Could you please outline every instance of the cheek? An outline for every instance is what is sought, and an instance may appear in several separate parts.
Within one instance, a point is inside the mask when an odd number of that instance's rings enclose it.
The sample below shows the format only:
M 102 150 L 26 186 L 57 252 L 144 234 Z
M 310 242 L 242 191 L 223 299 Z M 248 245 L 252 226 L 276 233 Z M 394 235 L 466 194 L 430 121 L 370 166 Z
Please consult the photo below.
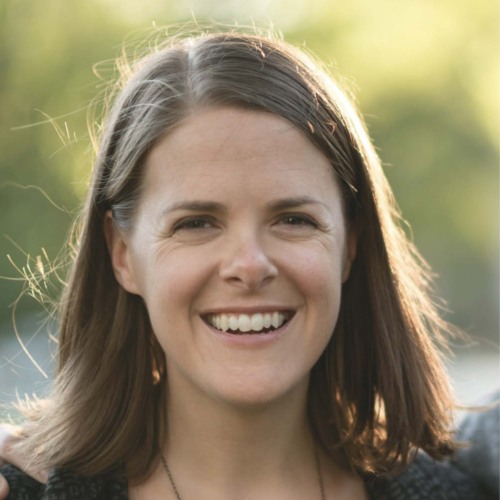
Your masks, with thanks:
M 193 258 L 188 250 L 184 250 L 155 255 L 151 255 L 145 259 L 146 265 L 142 267 L 141 282 L 141 293 L 149 313 L 153 328 L 158 337 L 165 337 L 171 329 L 178 329 L 181 325 L 191 320 L 196 306 L 198 295 L 203 288 L 210 275 L 210 265 L 207 259 Z
M 318 242 L 306 248 L 299 249 L 287 253 L 287 266 L 308 289 L 313 293 L 323 293 L 327 292 L 328 297 L 339 296 L 342 283 L 343 263 L 343 252 L 334 245 L 327 245 Z
M 309 309 L 315 312 L 313 316 L 321 329 L 326 335 L 331 335 L 336 324 L 341 298 L 343 265 L 342 260 L 341 250 L 332 245 L 318 244 L 306 249 L 289 255 L 287 261 L 290 275 L 305 298 Z

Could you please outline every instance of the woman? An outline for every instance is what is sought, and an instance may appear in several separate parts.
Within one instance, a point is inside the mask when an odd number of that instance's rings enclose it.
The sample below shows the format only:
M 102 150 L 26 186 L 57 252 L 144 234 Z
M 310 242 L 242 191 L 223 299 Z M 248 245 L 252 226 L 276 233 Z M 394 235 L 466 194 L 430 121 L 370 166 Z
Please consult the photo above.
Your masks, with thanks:
M 71 498 L 270 498 L 274 499 L 455 498 L 481 498 L 474 483 L 444 461 L 454 448 L 450 431 L 452 397 L 436 348 L 446 330 L 427 295 L 429 279 L 416 253 L 399 226 L 396 207 L 375 151 L 353 106 L 336 84 L 307 56 L 279 40 L 245 34 L 229 33 L 175 38 L 130 69 L 124 65 L 120 91 L 105 122 L 91 185 L 81 221 L 77 251 L 61 304 L 57 375 L 52 398 L 29 409 L 25 435 L 17 446 L 33 470 L 52 470 L 46 487 L 11 467 L 3 468 L 15 499 L 29 489 L 31 498 L 71 491 Z

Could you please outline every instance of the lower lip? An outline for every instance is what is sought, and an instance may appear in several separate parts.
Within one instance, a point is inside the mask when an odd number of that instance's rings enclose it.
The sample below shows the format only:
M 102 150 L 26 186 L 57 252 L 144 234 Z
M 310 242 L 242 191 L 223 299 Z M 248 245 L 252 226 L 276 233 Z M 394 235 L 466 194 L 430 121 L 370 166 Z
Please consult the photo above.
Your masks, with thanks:
M 216 337 L 225 344 L 231 347 L 248 348 L 258 348 L 267 346 L 279 340 L 286 332 L 293 318 L 292 316 L 284 325 L 277 329 L 263 334 L 256 333 L 250 334 L 241 333 L 239 334 L 234 334 L 219 330 L 204 322 Z

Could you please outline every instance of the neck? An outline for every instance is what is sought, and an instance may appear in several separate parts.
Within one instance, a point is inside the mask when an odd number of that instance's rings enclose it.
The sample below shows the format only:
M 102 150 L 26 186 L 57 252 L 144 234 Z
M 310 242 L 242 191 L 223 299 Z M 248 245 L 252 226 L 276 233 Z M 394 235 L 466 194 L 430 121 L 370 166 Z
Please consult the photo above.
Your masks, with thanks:
M 190 498 L 241 498 L 253 490 L 257 498 L 259 489 L 269 497 L 269 492 L 286 484 L 288 488 L 305 483 L 310 487 L 317 488 L 317 475 L 313 440 L 307 420 L 307 384 L 298 387 L 278 400 L 260 405 L 233 405 L 215 400 L 204 394 L 193 397 L 188 388 L 176 383 L 170 391 L 168 407 L 169 438 L 164 450 L 164 454 L 180 491 Z M 286 497 L 286 491 L 282 495 L 270 496 L 274 498 Z

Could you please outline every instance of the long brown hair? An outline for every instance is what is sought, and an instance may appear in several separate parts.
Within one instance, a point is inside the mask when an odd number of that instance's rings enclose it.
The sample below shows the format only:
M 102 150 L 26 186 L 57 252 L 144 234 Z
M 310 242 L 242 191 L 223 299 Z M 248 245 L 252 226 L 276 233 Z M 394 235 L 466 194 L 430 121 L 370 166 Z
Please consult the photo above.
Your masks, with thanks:
M 34 464 L 41 467 L 66 467 L 85 475 L 114 470 L 126 464 L 129 480 L 139 480 L 150 474 L 157 459 L 158 447 L 166 438 L 165 391 L 165 356 L 155 339 L 142 298 L 126 292 L 115 280 L 103 232 L 104 215 L 111 209 L 114 221 L 123 231 L 133 226 L 145 158 L 155 142 L 188 115 L 204 107 L 229 106 L 266 111 L 281 116 L 298 128 L 328 159 L 342 189 L 347 220 L 358 236 L 357 253 L 348 281 L 343 285 L 341 311 L 331 341 L 312 371 L 309 393 L 310 420 L 317 439 L 326 450 L 359 471 L 384 472 L 408 461 L 414 449 L 421 448 L 440 459 L 453 450 L 450 434 L 451 391 L 436 348 L 446 329 L 429 297 L 429 278 L 427 269 L 401 228 L 397 207 L 363 122 L 344 92 L 311 57 L 273 37 L 230 32 L 184 37 L 176 36 L 130 67 L 121 60 L 122 78 L 115 88 L 120 90 L 103 125 L 92 180 L 79 225 L 77 250 L 60 305 L 60 326 L 57 373 L 52 397 L 32 409 L 25 445 L 32 451 Z

